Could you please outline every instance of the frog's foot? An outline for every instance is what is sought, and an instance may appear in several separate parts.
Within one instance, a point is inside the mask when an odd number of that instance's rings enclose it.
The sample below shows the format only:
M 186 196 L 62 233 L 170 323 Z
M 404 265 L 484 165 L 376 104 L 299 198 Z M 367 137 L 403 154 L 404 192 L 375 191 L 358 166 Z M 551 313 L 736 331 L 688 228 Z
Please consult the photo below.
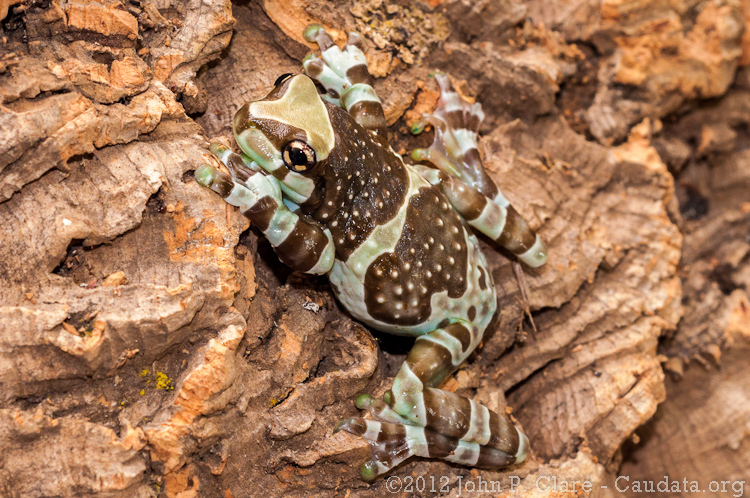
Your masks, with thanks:
M 451 462 L 483 468 L 501 468 L 510 464 L 523 461 L 527 453 L 528 443 L 524 436 L 524 445 L 516 455 L 510 455 L 498 449 L 449 437 L 429 429 L 409 424 L 385 422 L 357 417 L 351 417 L 338 423 L 333 433 L 344 430 L 365 439 L 371 447 L 371 458 L 360 467 L 360 474 L 364 480 L 369 481 L 390 470 L 411 456 L 443 459 Z
M 445 435 L 433 430 L 421 426 L 396 412 L 386 403 L 367 394 L 358 397 L 355 403 L 358 408 L 369 412 L 373 419 L 350 417 L 339 422 L 333 432 L 344 430 L 365 439 L 371 447 L 372 453 L 371 459 L 359 467 L 362 478 L 369 481 L 393 468 L 411 456 L 443 459 L 451 462 L 483 468 L 501 468 L 525 460 L 529 446 L 527 437 L 517 429 L 519 441 L 517 452 L 513 455 L 494 447 Z
M 364 128 L 374 132 L 382 137 L 386 136 L 386 125 L 382 105 L 372 86 L 372 78 L 368 71 L 364 52 L 366 48 L 364 40 L 358 33 L 351 32 L 343 49 L 339 48 L 333 41 L 329 33 L 320 24 L 311 24 L 304 29 L 303 36 L 307 41 L 317 43 L 321 51 L 321 58 L 311 53 L 302 62 L 306 74 L 320 85 L 326 91 L 321 96 L 326 100 L 345 109 Z
M 412 126 L 411 131 L 415 134 L 421 133 L 429 123 L 433 126 L 435 133 L 432 145 L 426 149 L 417 149 L 412 152 L 412 158 L 416 161 L 428 161 L 446 173 L 461 180 L 502 205 L 508 204 L 494 183 L 484 171 L 477 147 L 477 133 L 480 125 L 484 118 L 484 114 L 479 103 L 470 104 L 455 91 L 447 75 L 443 73 L 437 73 L 435 77 L 440 87 L 441 94 L 436 110 L 431 114 L 424 114 L 422 120 Z
M 233 179 L 237 180 L 243 184 L 252 176 L 262 171 L 259 165 L 243 153 L 238 154 L 234 152 L 229 148 L 223 145 L 216 143 L 210 143 L 210 149 L 214 156 L 218 158 L 227 168 L 230 172 Z

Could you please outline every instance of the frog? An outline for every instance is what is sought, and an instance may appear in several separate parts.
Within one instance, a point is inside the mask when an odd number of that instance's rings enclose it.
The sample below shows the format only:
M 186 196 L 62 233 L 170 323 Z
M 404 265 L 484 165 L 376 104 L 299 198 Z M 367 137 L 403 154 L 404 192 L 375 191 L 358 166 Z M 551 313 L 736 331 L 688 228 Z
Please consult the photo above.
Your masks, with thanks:
M 414 455 L 476 467 L 496 469 L 523 462 L 529 453 L 529 440 L 506 412 L 498 413 L 467 397 L 440 388 L 441 383 L 456 370 L 478 346 L 498 307 L 495 284 L 476 232 L 497 243 L 531 268 L 541 267 L 547 260 L 547 247 L 486 173 L 478 149 L 478 130 L 484 118 L 481 104 L 468 102 L 456 89 L 446 73 L 434 74 L 441 91 L 436 109 L 411 126 L 416 135 L 431 126 L 435 133 L 431 146 L 413 151 L 409 163 L 390 146 L 383 104 L 373 88 L 373 76 L 368 72 L 364 38 L 352 31 L 341 48 L 323 26 L 314 23 L 303 30 L 304 39 L 318 46 L 321 55 L 309 54 L 303 61 L 301 73 L 281 75 L 265 98 L 245 103 L 233 117 L 232 130 L 240 152 L 215 142 L 209 148 L 226 170 L 204 163 L 195 170 L 195 180 L 240 210 L 267 238 L 282 263 L 299 272 L 327 276 L 334 295 L 351 316 L 377 331 L 415 337 L 414 343 L 388 390 L 379 398 L 364 392 L 354 402 L 365 414 L 340 420 L 332 432 L 344 430 L 367 441 L 372 455 L 359 469 L 362 478 L 369 482 Z

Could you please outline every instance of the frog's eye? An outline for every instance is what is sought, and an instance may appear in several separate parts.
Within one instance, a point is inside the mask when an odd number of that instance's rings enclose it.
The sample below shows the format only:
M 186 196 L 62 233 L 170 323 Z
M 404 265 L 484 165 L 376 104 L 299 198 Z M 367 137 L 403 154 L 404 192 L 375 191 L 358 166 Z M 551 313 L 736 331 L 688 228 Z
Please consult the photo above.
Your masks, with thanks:
M 274 86 L 278 86 L 280 84 L 288 78 L 294 75 L 292 74 L 294 73 L 285 73 L 277 78 L 274 84 Z
M 286 166 L 293 171 L 300 172 L 304 172 L 313 167 L 316 163 L 316 158 L 315 151 L 306 143 L 299 140 L 293 140 L 285 145 L 283 151 L 282 156 Z

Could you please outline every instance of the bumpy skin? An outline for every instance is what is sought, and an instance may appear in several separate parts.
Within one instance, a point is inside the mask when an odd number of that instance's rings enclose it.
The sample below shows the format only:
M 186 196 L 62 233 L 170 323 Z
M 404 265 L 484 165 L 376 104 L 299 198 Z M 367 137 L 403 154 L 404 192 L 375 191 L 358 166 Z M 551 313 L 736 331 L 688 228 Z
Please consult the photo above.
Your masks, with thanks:
M 215 144 L 211 148 L 232 174 L 204 165 L 196 170 L 196 180 L 239 208 L 264 233 L 283 262 L 298 271 L 327 275 L 337 297 L 352 315 L 377 330 L 418 337 L 383 401 L 362 394 L 355 403 L 372 417 L 341 420 L 336 430 L 344 429 L 369 441 L 373 457 L 360 468 L 363 479 L 373 479 L 414 454 L 480 467 L 497 468 L 525 460 L 529 442 L 505 414 L 498 414 L 471 400 L 436 388 L 477 346 L 496 309 L 495 287 L 472 227 L 500 243 L 532 267 L 546 262 L 546 247 L 511 206 L 484 171 L 476 149 L 476 133 L 483 116 L 479 104 L 469 105 L 454 91 L 445 75 L 437 75 L 443 93 L 435 113 L 424 118 L 437 130 L 431 148 L 415 151 L 414 158 L 431 161 L 437 168 L 407 165 L 388 145 L 382 107 L 372 87 L 360 36 L 352 34 L 342 50 L 318 24 L 307 27 L 304 36 L 320 45 L 322 58 L 311 55 L 303 61 L 306 74 L 282 78 L 266 98 L 244 105 L 234 118 L 233 130 L 242 155 Z

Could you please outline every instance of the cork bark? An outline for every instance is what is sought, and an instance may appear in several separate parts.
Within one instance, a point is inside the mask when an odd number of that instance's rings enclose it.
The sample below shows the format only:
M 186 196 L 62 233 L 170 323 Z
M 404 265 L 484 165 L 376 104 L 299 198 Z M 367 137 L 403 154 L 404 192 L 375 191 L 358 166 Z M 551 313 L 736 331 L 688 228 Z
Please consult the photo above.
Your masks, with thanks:
M 300 61 L 311 49 L 299 35 L 306 24 L 321 21 L 341 43 L 350 29 L 363 33 L 370 47 L 367 60 L 384 103 L 393 148 L 402 153 L 428 144 L 432 136 L 411 137 L 407 127 L 437 103 L 436 69 L 448 72 L 462 93 L 481 102 L 485 112 L 480 151 L 489 172 L 523 216 L 549 242 L 549 264 L 538 270 L 518 267 L 494 244 L 482 242 L 498 289 L 499 311 L 477 352 L 444 386 L 499 410 L 509 410 L 530 438 L 533 453 L 524 465 L 496 471 L 476 470 L 443 462 L 413 459 L 391 472 L 405 483 L 418 476 L 446 496 L 457 496 L 480 477 L 514 496 L 539 495 L 538 478 L 592 484 L 594 496 L 612 496 L 612 480 L 625 473 L 633 479 L 747 479 L 750 475 L 750 412 L 747 355 L 750 339 L 750 0 L 602 1 L 529 0 L 412 2 L 288 0 L 226 1 L 0 0 L 0 495 L 14 497 L 71 496 L 148 497 L 384 496 L 389 493 L 384 477 L 367 485 L 356 472 L 370 447 L 346 433 L 331 434 L 337 420 L 357 413 L 352 400 L 359 392 L 384 393 L 412 342 L 367 330 L 342 311 L 325 279 L 295 274 L 278 262 L 270 247 L 248 221 L 194 181 L 193 170 L 210 159 L 208 140 L 230 141 L 230 118 L 245 101 L 264 96 L 280 74 L 300 71 Z

